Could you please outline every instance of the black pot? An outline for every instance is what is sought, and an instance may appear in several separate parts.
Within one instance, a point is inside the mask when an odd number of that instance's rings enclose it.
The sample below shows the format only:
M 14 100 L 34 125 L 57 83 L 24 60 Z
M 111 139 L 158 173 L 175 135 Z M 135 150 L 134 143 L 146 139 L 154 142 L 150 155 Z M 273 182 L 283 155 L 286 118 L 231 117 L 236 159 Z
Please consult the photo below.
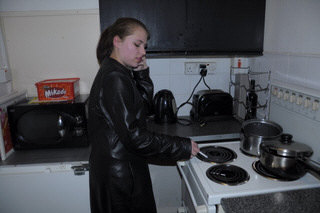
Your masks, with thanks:
M 155 115 L 154 119 L 156 123 L 175 123 L 177 120 L 177 116 L 176 112 L 177 112 L 175 99 L 171 91 L 167 90 L 163 89 L 165 90 L 161 90 L 156 93 L 153 100 L 154 104 L 154 111 Z
M 305 144 L 292 141 L 292 135 L 288 134 L 283 134 L 280 140 L 270 141 L 266 142 L 262 142 L 260 148 L 260 155 L 259 159 L 264 168 L 274 175 L 287 179 L 291 180 L 295 180 L 303 176 L 306 172 L 310 171 L 317 176 L 320 177 L 320 168 L 319 168 L 310 163 L 309 157 L 313 154 L 313 150 Z

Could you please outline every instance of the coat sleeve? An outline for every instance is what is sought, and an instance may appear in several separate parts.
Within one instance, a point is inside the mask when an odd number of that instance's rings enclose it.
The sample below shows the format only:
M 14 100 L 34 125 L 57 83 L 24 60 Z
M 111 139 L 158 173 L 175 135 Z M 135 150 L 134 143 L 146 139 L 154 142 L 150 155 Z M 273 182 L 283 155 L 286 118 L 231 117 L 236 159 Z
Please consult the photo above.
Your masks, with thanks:
M 134 78 L 137 84 L 136 85 L 144 101 L 145 108 L 147 109 L 147 115 L 149 115 L 153 114 L 154 110 L 153 109 L 153 100 L 154 86 L 149 74 L 150 72 L 148 67 L 147 69 L 138 71 L 133 71 Z
M 107 119 L 109 120 L 120 140 L 127 149 L 127 150 L 143 157 L 158 157 L 176 160 L 189 159 L 191 155 L 191 144 L 190 139 L 181 137 L 164 135 L 149 132 L 146 127 L 145 115 L 138 114 L 144 112 L 136 104 L 136 100 L 135 93 L 136 89 L 130 78 L 118 72 L 113 72 L 103 79 L 104 83 L 100 92 L 100 106 Z

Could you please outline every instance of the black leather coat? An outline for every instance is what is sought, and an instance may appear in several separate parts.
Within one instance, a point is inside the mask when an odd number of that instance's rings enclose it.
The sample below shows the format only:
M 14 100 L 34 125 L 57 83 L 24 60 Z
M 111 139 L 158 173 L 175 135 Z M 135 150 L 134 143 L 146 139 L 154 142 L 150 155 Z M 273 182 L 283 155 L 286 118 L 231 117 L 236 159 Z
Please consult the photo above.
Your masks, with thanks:
M 89 162 L 90 164 L 90 190 L 91 212 L 107 213 L 136 212 L 142 213 L 145 212 L 151 213 L 156 211 L 155 203 L 152 188 L 148 166 L 146 160 L 149 158 L 159 158 L 175 160 L 189 159 L 191 154 L 191 146 L 190 139 L 156 134 L 148 131 L 146 125 L 146 115 L 148 110 L 152 106 L 153 86 L 152 82 L 149 76 L 149 69 L 133 72 L 111 58 L 107 58 L 103 62 L 91 89 L 89 101 L 88 125 L 89 137 L 91 143 L 92 149 Z

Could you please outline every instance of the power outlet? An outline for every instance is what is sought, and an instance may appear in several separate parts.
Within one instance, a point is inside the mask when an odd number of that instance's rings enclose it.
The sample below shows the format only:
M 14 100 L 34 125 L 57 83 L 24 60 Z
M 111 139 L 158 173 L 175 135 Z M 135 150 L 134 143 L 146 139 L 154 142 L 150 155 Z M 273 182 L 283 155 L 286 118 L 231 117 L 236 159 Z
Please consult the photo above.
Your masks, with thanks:
M 200 65 L 205 65 L 207 69 L 207 74 L 214 74 L 214 70 L 216 69 L 216 62 L 185 62 L 185 74 L 188 75 L 200 75 L 200 71 L 201 71 Z

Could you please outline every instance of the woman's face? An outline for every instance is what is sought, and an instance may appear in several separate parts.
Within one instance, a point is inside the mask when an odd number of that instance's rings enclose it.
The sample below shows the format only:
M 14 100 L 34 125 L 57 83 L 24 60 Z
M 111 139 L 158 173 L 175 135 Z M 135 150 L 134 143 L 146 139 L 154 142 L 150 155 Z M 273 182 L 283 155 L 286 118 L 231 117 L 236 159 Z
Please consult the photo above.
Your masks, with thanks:
M 137 67 L 139 63 L 141 63 L 146 54 L 145 47 L 146 49 L 147 43 L 147 34 L 145 30 L 141 27 L 135 27 L 135 28 L 132 34 L 121 39 L 117 36 L 114 39 L 114 50 L 112 55 L 111 53 L 111 57 L 115 58 L 118 61 L 125 66 L 129 68 L 133 68 Z

